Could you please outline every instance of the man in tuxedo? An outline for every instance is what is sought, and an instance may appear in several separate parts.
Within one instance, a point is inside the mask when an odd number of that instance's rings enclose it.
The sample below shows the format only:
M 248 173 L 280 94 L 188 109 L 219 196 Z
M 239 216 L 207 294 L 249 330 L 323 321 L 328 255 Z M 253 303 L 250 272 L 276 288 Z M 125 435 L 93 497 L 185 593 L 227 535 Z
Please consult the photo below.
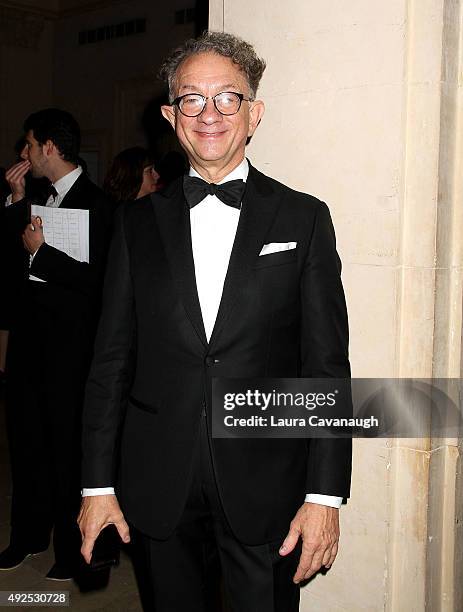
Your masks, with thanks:
M 119 213 L 106 277 L 103 308 L 86 395 L 84 422 L 83 500 L 79 520 L 83 538 L 82 553 L 89 562 L 95 539 L 104 526 L 115 524 L 124 542 L 134 535 L 141 541 L 151 581 L 156 612 L 217 610 L 208 604 L 208 557 L 212 540 L 220 557 L 224 594 L 232 609 L 241 612 L 291 612 L 298 609 L 300 584 L 323 566 L 330 567 L 336 555 L 339 535 L 338 511 L 343 498 L 350 494 L 351 440 L 305 439 L 214 439 L 211 433 L 211 377 L 349 377 L 347 317 L 333 230 L 327 206 L 311 196 L 299 193 L 258 172 L 245 157 L 245 145 L 262 119 L 265 105 L 254 97 L 265 66 L 249 44 L 230 34 L 213 32 L 181 45 L 166 61 L 162 70 L 169 84 L 170 104 L 162 107 L 163 116 L 170 122 L 190 160 L 190 176 L 176 181 L 165 190 Z M 277 243 L 282 247 L 270 252 L 262 247 Z
M 8 235 L 9 276 L 6 293 L 15 305 L 11 315 L 10 339 L 7 358 L 7 417 L 13 484 L 10 545 L 0 555 L 0 570 L 11 570 L 21 564 L 27 556 L 47 549 L 52 528 L 56 562 L 47 575 L 50 579 L 61 580 L 73 578 L 80 556 L 80 533 L 75 523 L 80 501 L 80 441 L 83 392 L 90 362 L 101 298 L 101 289 L 110 229 L 110 206 L 102 192 L 89 179 L 78 164 L 80 132 L 77 122 L 69 113 L 58 109 L 45 109 L 29 116 L 24 125 L 25 143 L 20 160 L 5 173 L 11 191 L 4 210 Z M 45 241 L 42 220 L 30 213 L 33 204 L 70 209 L 89 210 L 89 262 L 79 261 Z M 48 194 L 26 197 L 26 173 L 36 178 L 46 177 L 50 185 Z

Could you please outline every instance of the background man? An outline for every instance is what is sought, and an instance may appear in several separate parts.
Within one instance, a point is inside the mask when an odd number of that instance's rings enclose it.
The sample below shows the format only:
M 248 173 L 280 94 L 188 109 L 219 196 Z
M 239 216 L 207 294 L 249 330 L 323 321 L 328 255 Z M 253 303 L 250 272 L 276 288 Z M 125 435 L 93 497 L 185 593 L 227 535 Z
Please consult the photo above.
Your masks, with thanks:
M 20 161 L 9 169 L 5 175 L 11 190 L 5 213 L 11 248 L 8 260 L 19 259 L 19 274 L 8 283 L 17 305 L 12 317 L 7 364 L 8 373 L 7 410 L 13 484 L 10 546 L 0 554 L 0 570 L 15 569 L 28 555 L 42 551 L 48 547 L 52 527 L 56 563 L 46 577 L 52 579 L 70 579 L 79 560 L 80 535 L 75 523 L 80 498 L 80 433 L 83 390 L 88 370 L 99 308 L 99 298 L 110 226 L 110 207 L 101 191 L 85 176 L 77 162 L 80 143 L 80 131 L 77 122 L 69 113 L 56 109 L 46 109 L 31 115 L 24 124 L 25 142 Z M 89 210 L 89 229 L 90 251 L 89 263 L 80 262 L 45 242 L 40 218 L 29 215 L 31 203 L 55 207 Z M 49 194 L 29 200 L 25 193 L 25 176 L 29 171 L 36 178 L 45 177 L 51 182 Z M 29 279 L 29 274 L 42 281 Z
M 226 33 L 208 33 L 174 51 L 162 68 L 169 85 L 171 104 L 162 107 L 163 116 L 170 122 L 190 160 L 190 175 L 151 197 L 151 208 L 144 201 L 119 214 L 107 276 L 104 306 L 87 393 L 84 426 L 84 497 L 79 520 L 84 539 L 82 553 L 88 562 L 97 532 L 112 522 L 126 542 L 130 531 L 111 487 L 117 483 L 117 494 L 132 531 L 142 538 L 157 611 L 206 610 L 205 541 L 212 532 L 220 555 L 225 591 L 232 609 L 247 612 L 293 611 L 298 609 L 298 583 L 335 560 L 339 536 L 338 507 L 349 493 L 351 448 L 349 440 L 224 440 L 211 437 L 211 377 L 349 377 L 347 317 L 333 230 L 327 206 L 310 196 L 298 193 L 256 171 L 245 158 L 245 146 L 263 117 L 264 105 L 254 97 L 265 66 L 248 43 Z M 274 243 L 289 247 L 260 256 L 263 246 Z

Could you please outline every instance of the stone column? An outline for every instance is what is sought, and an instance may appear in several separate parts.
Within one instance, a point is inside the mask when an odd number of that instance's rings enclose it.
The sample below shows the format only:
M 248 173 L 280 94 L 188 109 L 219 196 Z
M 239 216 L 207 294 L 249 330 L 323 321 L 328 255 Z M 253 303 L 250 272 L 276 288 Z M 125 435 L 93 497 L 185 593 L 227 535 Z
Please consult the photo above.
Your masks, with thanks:
M 357 0 L 347 3 L 321 0 L 278 2 L 274 0 L 252 0 L 252 8 L 247 0 L 210 0 L 210 28 L 235 33 L 252 42 L 268 63 L 260 93 L 268 108 L 247 153 L 258 168 L 293 187 L 313 194 L 329 203 L 336 229 L 350 317 L 352 374 L 357 377 L 461 377 L 462 367 L 462 313 L 463 209 L 461 60 L 462 12 L 460 0 Z M 339 556 L 331 571 L 317 577 L 303 589 L 301 610 L 418 612 L 461 610 L 461 544 L 454 526 L 463 513 L 456 490 L 461 492 L 458 439 L 355 440 L 352 498 L 341 511 L 342 534 Z

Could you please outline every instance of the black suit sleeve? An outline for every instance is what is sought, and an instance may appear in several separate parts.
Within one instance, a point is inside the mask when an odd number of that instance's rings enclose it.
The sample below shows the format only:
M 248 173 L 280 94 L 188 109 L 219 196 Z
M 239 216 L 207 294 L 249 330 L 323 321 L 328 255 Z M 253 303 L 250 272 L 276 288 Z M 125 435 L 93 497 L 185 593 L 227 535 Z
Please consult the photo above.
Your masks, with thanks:
M 124 229 L 124 207 L 120 207 L 116 212 L 114 233 L 110 249 L 103 293 L 103 307 L 96 339 L 94 357 L 87 383 L 83 417 L 83 458 L 82 483 L 85 488 L 114 486 L 115 482 L 118 453 L 118 436 L 120 425 L 125 413 L 125 398 L 131 372 L 131 361 L 135 332 L 135 321 L 133 292 L 129 264 L 129 258 Z
M 48 244 L 44 243 L 35 254 L 30 270 L 31 274 L 45 281 L 64 286 L 86 293 L 92 293 L 97 290 L 103 276 L 110 228 L 110 218 L 109 205 L 102 197 L 94 202 L 89 212 L 89 240 L 90 244 L 89 263 L 79 261 Z
M 26 225 L 30 220 L 30 212 L 28 200 L 24 197 L 23 199 L 4 207 L 5 223 L 5 227 L 9 234 L 19 236 L 22 234 Z
M 350 378 L 350 369 L 348 354 L 348 319 L 343 289 L 340 276 L 341 270 L 341 263 L 336 250 L 335 235 L 329 211 L 325 204 L 321 203 L 317 212 L 303 273 L 301 287 L 302 313 L 301 376 L 317 378 L 333 377 L 338 378 Z M 352 443 L 350 439 L 339 439 L 317 438 L 309 441 L 308 488 L 305 492 L 337 496 L 348 497 L 350 488 Z
M 6 207 L 2 207 L 2 221 L 0 241 L 2 278 L 2 302 L 0 308 L 0 329 L 9 329 L 18 305 L 21 293 L 22 284 L 27 276 L 29 255 L 24 248 L 22 240 L 22 234 L 29 219 L 29 207 L 26 198 Z

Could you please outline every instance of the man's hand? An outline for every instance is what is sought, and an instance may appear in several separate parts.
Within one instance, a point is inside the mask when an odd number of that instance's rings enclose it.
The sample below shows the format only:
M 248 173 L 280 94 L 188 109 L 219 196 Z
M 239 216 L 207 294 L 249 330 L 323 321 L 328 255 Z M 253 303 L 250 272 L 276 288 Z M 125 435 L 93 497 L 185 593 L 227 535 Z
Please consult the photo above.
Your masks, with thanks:
M 24 246 L 27 251 L 32 255 L 36 253 L 36 252 L 45 241 L 44 238 L 41 218 L 36 216 L 31 216 L 31 223 L 27 225 L 22 236 Z
M 295 547 L 300 536 L 302 540 L 302 551 L 298 567 L 293 579 L 295 584 L 308 579 L 323 566 L 329 569 L 334 561 L 338 550 L 339 532 L 339 509 L 313 503 L 304 503 L 298 511 L 290 525 L 290 529 L 279 551 L 282 556 L 289 554 Z
M 25 160 L 17 163 L 7 170 L 5 177 L 10 187 L 12 195 L 12 202 L 17 202 L 25 197 L 25 177 L 31 166 L 29 161 Z
M 124 543 L 128 543 L 130 540 L 129 528 L 125 520 L 115 495 L 100 495 L 83 497 L 81 507 L 77 521 L 81 532 L 83 542 L 81 549 L 81 553 L 87 563 L 90 563 L 93 549 L 95 541 L 101 531 L 110 524 L 115 524 L 121 539 Z

